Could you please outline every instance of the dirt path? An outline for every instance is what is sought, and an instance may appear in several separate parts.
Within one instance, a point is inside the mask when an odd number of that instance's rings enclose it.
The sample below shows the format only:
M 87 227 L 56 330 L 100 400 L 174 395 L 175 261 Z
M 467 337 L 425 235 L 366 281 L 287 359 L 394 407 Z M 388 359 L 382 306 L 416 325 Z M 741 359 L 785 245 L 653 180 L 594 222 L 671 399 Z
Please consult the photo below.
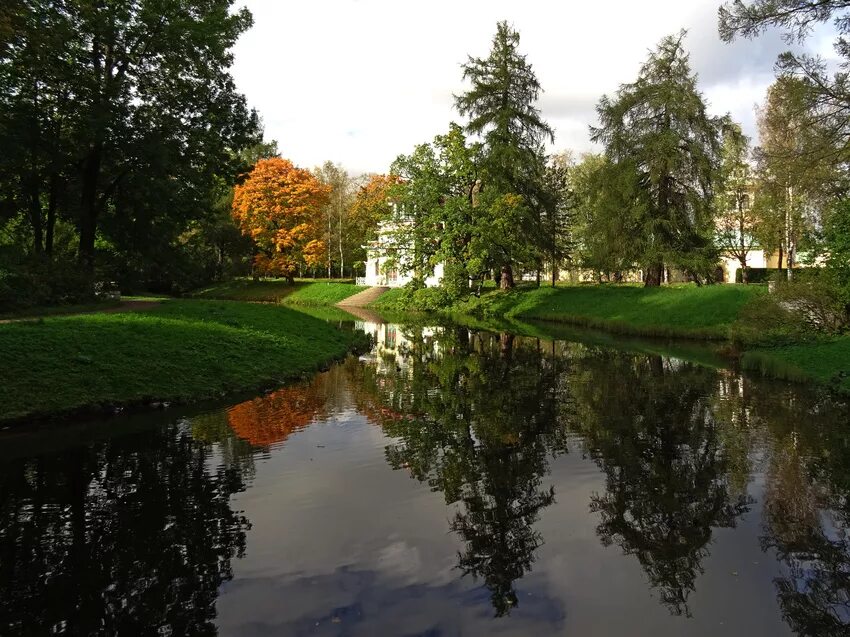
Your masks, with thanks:
M 162 302 L 159 300 L 132 300 L 130 301 L 123 301 L 118 305 L 102 308 L 64 313 L 54 313 L 38 316 L 28 316 L 17 318 L 1 319 L 0 324 L 25 321 L 33 321 L 45 318 L 83 314 L 102 313 L 108 313 L 144 311 L 152 309 Z
M 349 297 L 336 304 L 339 307 L 365 307 L 387 292 L 391 288 L 385 287 L 370 287 L 370 288 Z

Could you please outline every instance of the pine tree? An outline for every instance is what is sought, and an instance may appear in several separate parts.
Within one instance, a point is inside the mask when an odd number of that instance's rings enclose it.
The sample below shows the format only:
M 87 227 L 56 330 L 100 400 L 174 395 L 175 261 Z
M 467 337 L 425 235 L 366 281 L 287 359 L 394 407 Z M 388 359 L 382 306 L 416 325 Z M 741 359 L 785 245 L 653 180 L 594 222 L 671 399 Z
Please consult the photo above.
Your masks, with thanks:
M 486 173 L 482 197 L 482 214 L 489 214 L 492 227 L 509 228 L 510 232 L 493 233 L 489 259 L 501 272 L 501 287 L 513 288 L 513 267 L 517 263 L 541 262 L 543 196 L 543 177 L 545 170 L 544 142 L 554 138 L 552 129 L 543 120 L 535 104 L 542 90 L 531 66 L 518 51 L 520 35 L 504 21 L 498 23 L 490 54 L 484 59 L 470 57 L 463 67 L 463 77 L 471 83 L 470 90 L 455 98 L 456 107 L 461 115 L 470 117 L 466 129 L 471 134 L 480 136 L 484 145 L 483 167 Z
M 713 245 L 713 193 L 719 167 L 721 120 L 708 115 L 683 45 L 684 31 L 678 35 L 665 37 L 643 66 L 635 83 L 622 85 L 614 98 L 604 96 L 597 107 L 600 127 L 591 129 L 592 139 L 605 145 L 608 158 L 616 164 L 632 163 L 638 172 L 642 192 L 641 203 L 624 210 L 623 214 L 633 216 L 640 233 L 634 239 L 639 246 L 640 264 L 646 271 L 645 282 L 648 287 L 660 285 L 665 266 L 675 266 L 687 272 L 696 279 L 714 269 L 717 255 Z

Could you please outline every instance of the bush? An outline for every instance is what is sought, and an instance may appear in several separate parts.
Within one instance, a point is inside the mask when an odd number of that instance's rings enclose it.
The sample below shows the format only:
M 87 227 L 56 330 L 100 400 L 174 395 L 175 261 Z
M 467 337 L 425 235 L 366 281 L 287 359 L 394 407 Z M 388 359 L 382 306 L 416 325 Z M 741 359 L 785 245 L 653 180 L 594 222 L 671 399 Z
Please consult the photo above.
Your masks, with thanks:
M 425 287 L 414 291 L 412 298 L 412 309 L 419 311 L 438 311 L 449 307 L 453 301 L 452 296 L 446 290 L 441 287 L 435 287 L 429 288 Z
M 773 279 L 775 276 L 784 274 L 786 270 L 777 268 L 751 268 L 747 267 L 747 277 L 748 283 L 765 283 Z M 736 270 L 736 283 L 743 283 L 743 273 L 741 269 Z
M 803 276 L 796 276 L 792 281 L 778 280 L 773 294 L 762 296 L 745 306 L 741 313 L 740 319 L 734 330 L 734 338 L 742 341 L 780 344 L 807 339 L 816 335 L 845 333 L 850 327 L 850 315 L 839 291 L 828 277 L 817 275 L 813 272 L 808 272 Z
M 94 287 L 92 277 L 88 275 L 74 262 L 56 260 L 51 263 L 44 259 L 30 258 L 0 260 L 0 312 L 16 311 L 38 306 L 71 304 L 87 302 L 94 299 Z

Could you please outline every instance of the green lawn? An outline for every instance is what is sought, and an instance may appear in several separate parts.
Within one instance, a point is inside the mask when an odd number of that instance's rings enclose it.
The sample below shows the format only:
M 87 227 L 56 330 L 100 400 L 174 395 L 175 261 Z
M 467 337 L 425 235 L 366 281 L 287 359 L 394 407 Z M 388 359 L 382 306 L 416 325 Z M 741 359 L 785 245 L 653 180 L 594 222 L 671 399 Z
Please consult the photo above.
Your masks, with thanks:
M 401 300 L 404 290 L 401 288 L 391 288 L 369 305 L 369 307 L 378 310 L 404 311 L 405 309 L 401 304 Z
M 758 371 L 769 376 L 803 381 L 812 380 L 846 393 L 850 393 L 850 335 L 836 339 L 748 351 L 742 355 L 742 366 L 747 369 Z
M 194 298 L 282 303 L 314 306 L 333 305 L 366 288 L 342 281 L 326 281 L 298 280 L 293 284 L 289 284 L 286 280 L 278 279 L 254 281 L 246 279 L 237 279 L 207 287 L 194 293 Z
M 727 337 L 731 326 L 737 319 L 742 308 L 749 301 L 767 292 L 764 286 L 721 285 L 700 287 L 686 285 L 655 288 L 612 285 L 590 286 L 543 287 L 510 292 L 492 291 L 458 306 L 456 310 L 484 316 L 501 316 L 555 321 L 606 329 L 618 332 L 645 335 L 676 336 L 722 339 Z
M 362 338 L 355 333 L 339 330 L 326 322 L 282 306 L 208 301 L 174 300 L 142 313 L 82 314 L 0 325 L 0 352 L 4 352 L 0 375 L 0 422 L 79 410 L 87 411 L 110 405 L 144 403 L 154 401 L 183 401 L 216 397 L 228 392 L 263 388 L 311 371 L 342 355 Z
M 314 282 L 312 283 L 296 283 L 297 288 L 294 292 L 284 299 L 285 303 L 296 305 L 316 306 L 333 305 L 368 288 L 364 286 L 358 286 L 348 283 L 324 282 Z

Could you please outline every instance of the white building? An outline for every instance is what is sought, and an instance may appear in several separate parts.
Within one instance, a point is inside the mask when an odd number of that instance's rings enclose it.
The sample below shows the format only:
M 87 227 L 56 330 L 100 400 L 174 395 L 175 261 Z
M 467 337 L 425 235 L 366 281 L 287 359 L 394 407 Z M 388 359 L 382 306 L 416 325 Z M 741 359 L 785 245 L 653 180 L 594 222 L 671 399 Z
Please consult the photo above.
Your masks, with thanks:
M 401 249 L 392 246 L 392 225 L 383 223 L 379 228 L 378 239 L 368 246 L 365 277 L 358 277 L 357 284 L 361 285 L 383 287 L 402 287 L 413 280 L 413 272 L 401 272 L 393 264 L 392 251 Z M 441 262 L 435 266 L 432 273 L 425 280 L 426 287 L 436 287 L 440 285 L 444 272 L 444 266 Z

